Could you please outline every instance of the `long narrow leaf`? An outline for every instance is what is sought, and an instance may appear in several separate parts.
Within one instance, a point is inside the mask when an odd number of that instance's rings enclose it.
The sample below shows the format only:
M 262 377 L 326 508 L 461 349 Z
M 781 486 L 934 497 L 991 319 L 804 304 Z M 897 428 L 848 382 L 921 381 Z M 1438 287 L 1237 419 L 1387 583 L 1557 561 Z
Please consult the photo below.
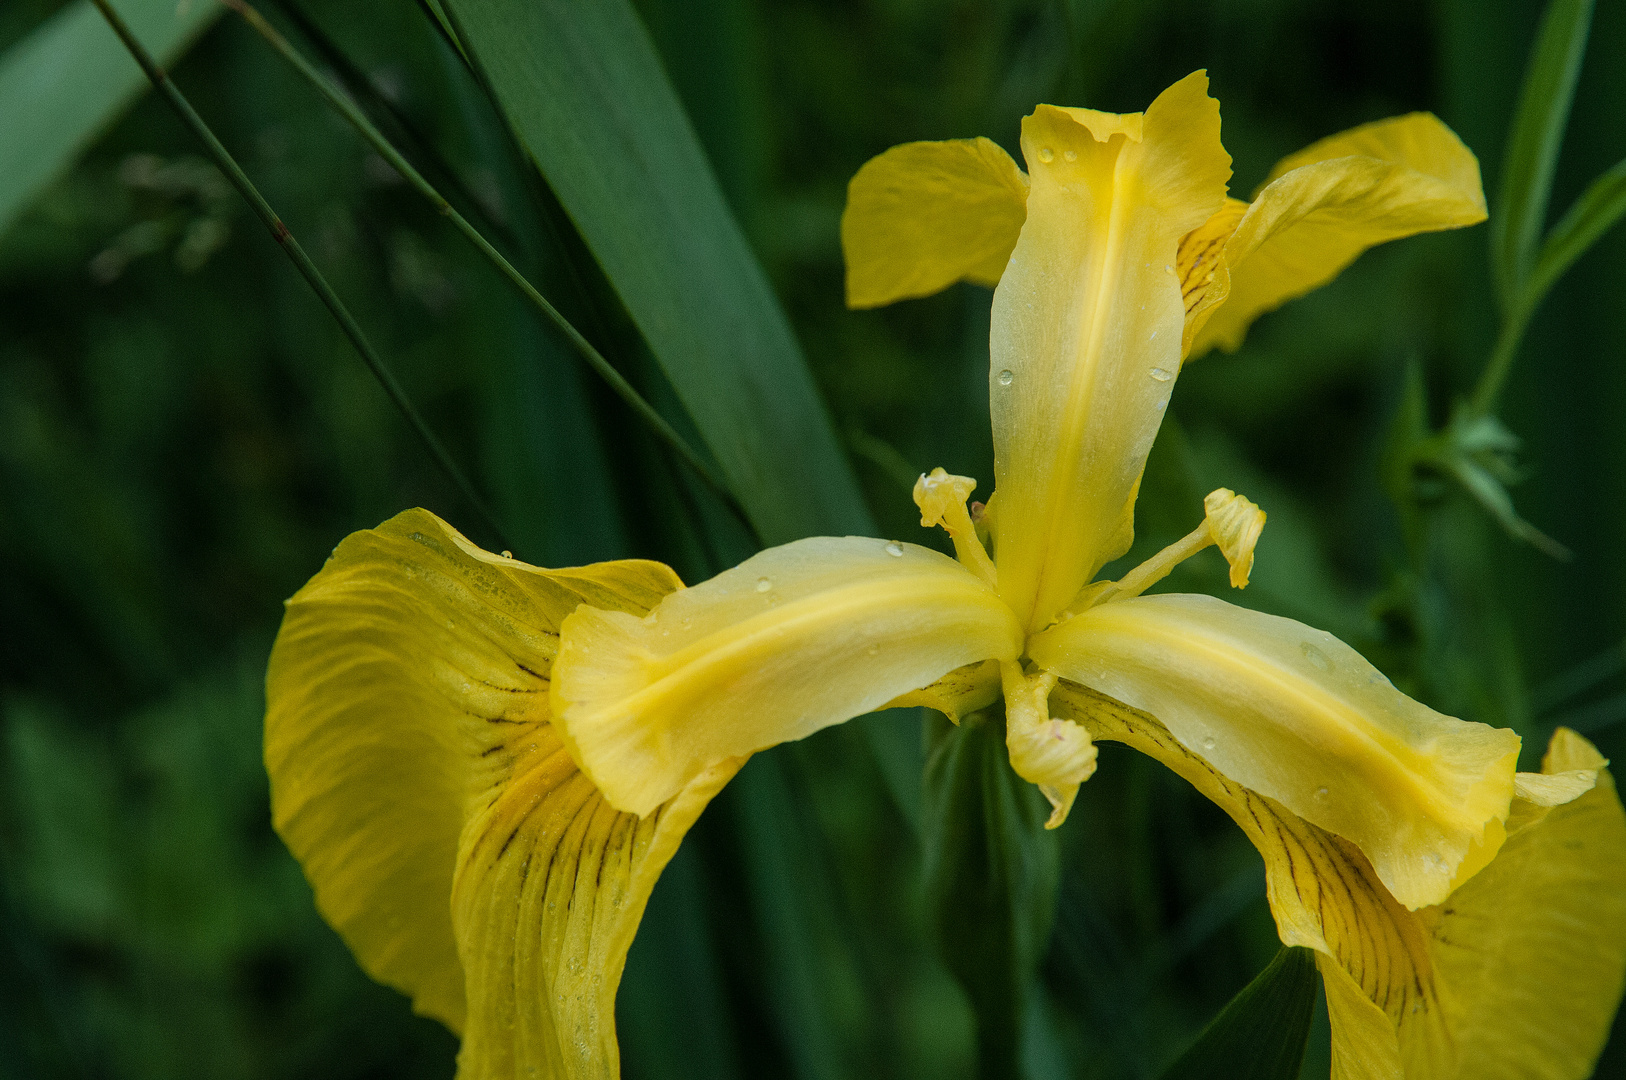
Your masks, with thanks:
M 88 0 L 70 4 L 0 57 L 0 236 L 57 175 L 148 86 L 145 76 Z M 212 0 L 197 0 L 177 6 L 176 0 L 118 0 L 117 9 L 163 64 L 171 63 L 223 10 Z
M 1269 966 L 1235 997 L 1207 1027 L 1192 1046 L 1163 1075 L 1162 1080 L 1297 1080 L 1300 1074 L 1316 1000 L 1317 972 L 1311 949 L 1283 947 Z
M 634 320 L 765 543 L 775 543 L 814 533 L 867 532 L 872 525 L 786 318 L 720 192 L 717 182 L 644 28 L 627 0 L 453 0 L 444 6 L 515 127 Z
M 1547 9 L 1523 84 L 1504 163 L 1500 196 L 1492 225 L 1493 267 L 1503 308 L 1512 308 L 1528 275 L 1545 221 L 1556 160 L 1569 114 L 1592 16 L 1593 0 L 1552 0 Z
M 1565 271 L 1626 214 L 1626 158 L 1596 178 L 1548 235 L 1524 290 L 1523 304 L 1531 310 Z

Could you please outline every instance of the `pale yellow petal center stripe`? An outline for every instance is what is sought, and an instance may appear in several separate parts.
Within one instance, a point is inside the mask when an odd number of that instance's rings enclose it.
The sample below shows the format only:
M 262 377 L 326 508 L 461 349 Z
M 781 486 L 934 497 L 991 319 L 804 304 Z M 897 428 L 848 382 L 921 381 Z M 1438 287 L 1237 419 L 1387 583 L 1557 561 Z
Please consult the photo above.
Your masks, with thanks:
M 1352 649 L 1322 631 L 1201 596 L 1166 594 L 1102 603 L 1031 641 L 1028 652 L 1039 666 L 1156 715 L 1183 743 L 1230 777 L 1359 846 L 1391 893 L 1412 909 L 1437 902 L 1449 892 L 1457 870 L 1476 843 L 1495 842 L 1486 823 L 1506 819 L 1520 740 L 1513 732 L 1443 716 L 1403 695 Z
M 576 758 L 615 807 L 646 814 L 716 762 L 793 740 L 880 706 L 963 665 L 989 659 L 1012 660 L 1021 652 L 1022 636 L 1013 615 L 987 584 L 955 561 L 921 547 L 864 538 L 815 538 L 771 549 L 705 583 L 672 595 L 644 619 L 584 606 L 568 619 L 552 690 L 555 711 Z

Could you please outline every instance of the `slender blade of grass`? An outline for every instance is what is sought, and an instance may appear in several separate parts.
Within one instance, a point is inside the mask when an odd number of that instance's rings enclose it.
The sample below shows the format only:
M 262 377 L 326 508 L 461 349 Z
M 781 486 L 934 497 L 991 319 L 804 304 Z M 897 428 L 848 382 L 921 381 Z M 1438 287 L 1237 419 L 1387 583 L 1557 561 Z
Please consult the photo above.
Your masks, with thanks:
M 206 148 L 213 160 L 246 200 L 343 329 L 373 374 L 442 470 L 505 548 L 512 547 L 499 523 L 437 437 L 428 426 L 349 311 L 294 236 L 178 88 L 142 45 L 108 0 L 92 1 L 152 83 Z
M 1501 189 L 1491 226 L 1493 269 L 1504 312 L 1513 311 L 1531 269 L 1546 219 L 1556 161 L 1568 119 L 1591 21 L 1594 0 L 1554 0 L 1548 5 L 1525 76 L 1503 166 Z
M 130 62 L 118 40 L 108 33 L 100 16 L 88 0 L 70 4 L 0 57 L 0 169 L 0 236 L 31 202 L 148 85 L 138 66 Z M 180 11 L 173 0 L 119 0 L 123 14 L 163 63 L 168 63 L 184 51 L 221 12 L 213 3 L 193 3 Z
M 771 545 L 809 534 L 871 532 L 872 522 L 783 312 L 728 207 L 644 28 L 627 0 L 582 3 L 559 0 L 457 0 L 443 5 L 451 24 L 639 328 L 757 531 Z

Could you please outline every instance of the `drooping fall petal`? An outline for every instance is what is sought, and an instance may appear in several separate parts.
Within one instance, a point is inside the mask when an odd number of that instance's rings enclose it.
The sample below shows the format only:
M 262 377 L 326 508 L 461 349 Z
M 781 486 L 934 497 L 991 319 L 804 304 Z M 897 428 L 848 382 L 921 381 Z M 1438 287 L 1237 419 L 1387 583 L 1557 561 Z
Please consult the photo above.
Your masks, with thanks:
M 993 287 L 1003 274 L 1025 217 L 1028 180 L 1010 156 L 989 138 L 907 143 L 890 149 L 867 162 L 851 180 L 841 224 L 842 245 L 846 263 L 846 295 L 849 308 L 869 308 L 935 293 L 962 279 Z
M 1329 282 L 1368 248 L 1397 238 L 1475 224 L 1487 217 L 1477 160 L 1446 125 L 1429 113 L 1415 113 L 1364 125 L 1320 141 L 1280 162 L 1235 224 L 1220 254 L 1221 270 L 1203 301 L 1206 324 L 1193 325 L 1192 357 L 1216 348 L 1237 349 L 1254 318 Z
M 1390 895 L 1359 848 L 1222 774 L 1149 715 L 1080 685 L 1062 681 L 1051 698 L 1051 711 L 1083 723 L 1094 739 L 1122 741 L 1172 767 L 1235 820 L 1265 859 L 1268 897 L 1282 942 L 1317 949 L 1332 1025 L 1332 1080 L 1582 1080 L 1607 1038 L 1626 972 L 1626 817 L 1607 773 L 1599 771 L 1595 788 L 1553 809 L 1516 799 L 1508 823 L 1509 837 L 1495 858 L 1439 905 L 1410 912 Z M 1547 776 L 1603 764 L 1591 746 L 1571 732 L 1559 731 L 1543 767 Z
M 963 665 L 989 659 L 1012 660 L 1021 652 L 1021 628 L 990 586 L 957 562 L 924 548 L 872 538 L 812 538 L 773 548 L 704 583 L 668 596 L 646 618 L 584 606 L 567 619 L 551 692 L 557 719 L 578 762 L 617 808 L 646 815 L 718 762 L 789 741 L 872 710 Z
M 484 552 L 427 511 L 415 510 L 345 539 L 320 573 L 289 602 L 267 675 L 266 753 L 276 827 L 305 870 L 321 910 L 372 976 L 413 996 L 414 1007 L 464 1035 L 459 1074 L 465 1079 L 539 1074 L 575 1078 L 617 1075 L 613 1005 L 625 954 L 655 879 L 704 805 L 740 764 L 734 760 L 698 777 L 648 819 L 616 813 L 576 769 L 549 718 L 548 683 L 561 620 L 581 602 L 640 615 L 681 583 L 657 562 L 612 563 L 550 572 Z
M 1220 144 L 1218 104 L 1206 95 L 1207 77 L 1199 71 L 1165 91 L 1144 114 L 1117 115 L 1042 105 L 1023 122 L 1022 143 L 1031 178 L 1026 224 L 995 295 L 992 314 L 990 383 L 998 496 L 997 559 L 1000 591 L 1029 630 L 1041 628 L 1071 602 L 1095 571 L 1130 546 L 1133 504 L 1146 458 L 1180 366 L 1184 308 L 1175 263 L 1179 238 L 1204 223 L 1222 204 L 1231 161 Z
M 1388 892 L 1412 909 L 1439 902 L 1449 893 L 1460 867 L 1477 845 L 1485 859 L 1493 853 L 1512 798 L 1519 739 L 1513 732 L 1445 717 L 1402 694 L 1356 652 L 1326 632 L 1200 595 L 1165 594 L 1101 603 L 1030 641 L 1029 653 L 1038 666 L 1154 715 L 1184 746 L 1235 782 L 1275 800 L 1300 817 L 1349 840 L 1371 861 Z

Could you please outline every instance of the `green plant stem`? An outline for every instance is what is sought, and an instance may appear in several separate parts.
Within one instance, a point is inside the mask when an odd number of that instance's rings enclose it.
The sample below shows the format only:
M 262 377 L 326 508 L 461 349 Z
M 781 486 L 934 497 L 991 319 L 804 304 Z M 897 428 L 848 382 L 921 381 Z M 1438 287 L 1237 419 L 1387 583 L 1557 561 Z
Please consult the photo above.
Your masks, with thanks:
M 156 88 L 207 149 L 212 158 L 257 214 L 280 246 L 344 330 L 361 357 L 439 465 L 505 548 L 512 547 L 495 517 L 417 411 L 349 311 L 293 235 L 185 97 L 136 38 L 108 0 L 92 1 Z
M 1476 417 L 1490 415 L 1494 409 L 1517 355 L 1529 322 L 1532 305 L 1522 301 L 1507 314 L 1487 363 L 1468 405 L 1469 415 Z
M 603 356 L 484 236 L 467 221 L 391 144 L 349 97 L 320 73 L 245 0 L 221 0 L 240 15 L 340 112 L 385 160 L 464 235 L 569 341 L 581 356 L 639 418 L 744 520 L 744 513 L 729 490 L 682 437 Z

